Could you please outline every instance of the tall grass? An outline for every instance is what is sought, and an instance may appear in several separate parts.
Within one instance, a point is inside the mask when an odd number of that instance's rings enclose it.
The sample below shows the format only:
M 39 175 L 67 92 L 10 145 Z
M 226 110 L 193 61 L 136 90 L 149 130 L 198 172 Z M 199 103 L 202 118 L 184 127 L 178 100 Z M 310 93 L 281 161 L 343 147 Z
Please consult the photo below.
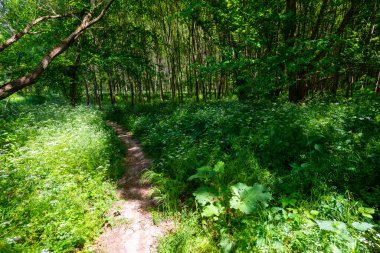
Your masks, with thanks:
M 190 230 L 197 231 L 191 226 L 200 226 L 219 248 L 225 251 L 252 252 L 369 252 L 379 250 L 380 236 L 377 229 L 380 198 L 380 172 L 380 119 L 379 103 L 375 101 L 310 102 L 306 105 L 299 106 L 286 103 L 256 102 L 241 102 L 233 101 L 202 104 L 175 104 L 147 105 L 134 108 L 120 107 L 111 109 L 108 115 L 133 131 L 142 142 L 145 150 L 154 160 L 154 168 L 146 175 L 157 187 L 156 196 L 168 210 L 176 211 L 184 207 L 202 211 L 202 206 L 196 205 L 193 194 L 199 186 L 218 188 L 220 194 L 218 203 L 214 200 L 215 205 L 231 198 L 231 186 L 240 182 L 248 185 L 261 184 L 271 191 L 272 197 L 268 207 L 247 215 L 233 210 L 228 206 L 220 206 L 210 218 L 198 216 L 200 222 L 185 224 L 181 231 Z M 224 162 L 225 167 L 217 182 L 212 177 L 201 180 L 188 180 L 190 176 L 196 174 L 198 169 L 208 165 L 211 169 L 219 161 Z M 167 249 L 173 246 L 174 240 L 164 240 Z M 185 237 L 184 245 L 194 239 L 196 235 Z
M 83 107 L 72 108 L 67 106 L 46 103 L 38 105 L 29 101 L 14 101 L 7 104 L 1 104 L 0 115 L 0 193 L 0 252 L 71 252 L 82 247 L 98 235 L 104 222 L 103 215 L 115 198 L 114 193 L 115 186 L 114 179 L 120 175 L 120 162 L 121 146 L 111 130 L 106 127 L 100 113 Z

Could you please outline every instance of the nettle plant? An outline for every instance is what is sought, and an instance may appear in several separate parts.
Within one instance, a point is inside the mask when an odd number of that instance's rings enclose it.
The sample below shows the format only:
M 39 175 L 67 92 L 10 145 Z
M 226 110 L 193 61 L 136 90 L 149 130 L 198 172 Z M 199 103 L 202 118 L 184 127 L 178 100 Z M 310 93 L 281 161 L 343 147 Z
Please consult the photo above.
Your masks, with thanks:
M 214 167 L 206 166 L 197 169 L 197 173 L 189 177 L 188 180 L 199 180 L 205 185 L 198 188 L 193 194 L 197 203 L 200 205 L 202 211 L 201 213 L 202 217 L 213 219 L 219 227 L 220 231 L 221 240 L 220 244 L 225 252 L 232 248 L 233 244 L 231 240 L 229 240 L 228 229 L 230 222 L 250 214 L 252 214 L 262 208 L 266 208 L 272 197 L 268 190 L 262 184 L 254 184 L 252 187 L 240 182 L 229 187 L 226 183 L 223 183 L 223 177 L 225 169 L 225 165 L 223 162 L 219 161 Z

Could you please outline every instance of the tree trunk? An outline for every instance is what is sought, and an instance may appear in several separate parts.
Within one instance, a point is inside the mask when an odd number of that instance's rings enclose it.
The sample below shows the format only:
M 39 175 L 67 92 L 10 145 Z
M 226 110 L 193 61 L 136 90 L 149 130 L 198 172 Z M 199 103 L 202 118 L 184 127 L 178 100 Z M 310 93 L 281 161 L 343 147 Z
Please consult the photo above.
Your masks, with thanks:
M 88 84 L 86 79 L 84 79 L 85 94 L 86 96 L 86 106 L 89 106 L 90 102 L 89 91 Z
M 316 23 L 314 27 L 313 28 L 311 38 L 313 40 L 315 40 L 318 36 L 319 29 L 323 18 L 324 18 L 325 12 L 327 8 L 328 4 L 328 0 L 323 0 L 322 6 L 321 6 Z
M 58 56 L 64 52 L 69 48 L 71 44 L 79 38 L 83 32 L 101 19 L 112 4 L 114 0 L 110 0 L 99 15 L 95 18 L 91 20 L 92 12 L 85 15 L 80 25 L 76 29 L 76 30 L 67 37 L 58 45 L 52 49 L 50 51 L 41 61 L 34 70 L 25 76 L 24 76 L 0 86 L 0 100 L 5 98 L 22 89 L 31 85 L 35 83 L 43 73 L 51 62 Z
M 100 101 L 98 91 L 98 86 L 97 82 L 95 69 L 93 69 L 93 85 L 94 101 L 94 107 L 96 107 L 96 105 L 99 105 L 100 108 Z
M 380 91 L 379 88 L 380 76 L 380 72 L 379 70 L 377 81 L 375 85 L 375 92 L 377 95 Z
M 69 90 L 70 96 L 70 102 L 72 106 L 75 106 L 76 105 L 78 101 L 78 97 L 76 93 L 77 87 L 77 79 L 76 81 L 77 76 L 77 72 L 80 65 L 80 47 L 79 42 L 76 51 L 75 60 L 74 65 L 70 66 L 70 79 L 71 77 L 70 86 L 70 92 Z
M 109 80 L 108 79 L 109 88 L 109 93 L 112 106 L 113 104 L 114 106 L 116 102 L 115 93 L 113 86 L 113 82 L 112 75 L 111 71 L 107 72 L 107 73 Z
M 127 74 L 130 85 L 131 97 L 131 105 L 133 108 L 134 104 L 134 85 L 131 77 Z

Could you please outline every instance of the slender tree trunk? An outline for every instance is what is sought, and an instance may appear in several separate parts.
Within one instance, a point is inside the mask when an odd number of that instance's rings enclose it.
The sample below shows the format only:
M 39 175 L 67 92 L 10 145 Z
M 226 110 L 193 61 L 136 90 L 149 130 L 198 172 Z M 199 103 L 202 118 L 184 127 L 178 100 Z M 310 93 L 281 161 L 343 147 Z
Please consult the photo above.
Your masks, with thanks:
M 378 94 L 379 94 L 380 90 L 379 89 L 380 76 L 380 72 L 379 70 L 377 81 L 375 85 L 375 93 Z
M 141 105 L 143 103 L 142 92 L 142 84 L 141 77 L 137 80 L 138 86 L 138 100 Z
M 70 102 L 72 106 L 75 106 L 77 103 L 78 97 L 76 93 L 77 89 L 77 79 L 76 81 L 77 76 L 77 72 L 80 65 L 80 47 L 79 42 L 76 49 L 75 60 L 74 65 L 72 66 L 70 66 L 70 79 L 71 77 L 70 86 Z
M 131 101 L 131 106 L 134 107 L 134 85 L 132 79 L 129 75 L 128 76 L 127 74 L 130 85 Z
M 86 99 L 86 106 L 89 106 L 90 105 L 90 101 L 89 90 L 88 84 L 86 79 L 84 79 L 84 84 Z
M 349 10 L 345 15 L 336 33 L 337 35 L 341 35 L 344 31 L 346 27 L 350 22 L 353 18 L 356 13 L 357 13 L 359 3 L 358 5 L 359 0 L 351 0 L 351 6 Z
M 115 92 L 113 88 L 113 80 L 111 71 L 108 71 L 107 73 L 108 77 L 109 91 L 110 98 L 112 106 L 113 105 L 115 105 L 116 101 Z
M 220 72 L 220 76 L 218 84 L 218 88 L 217 97 L 218 100 L 221 99 L 222 91 L 223 84 L 224 80 L 224 76 L 221 70 Z
M 96 76 L 95 68 L 93 68 L 93 84 L 94 100 L 94 108 L 97 104 L 100 108 L 100 101 L 98 87 Z
M 319 29 L 323 18 L 324 18 L 325 12 L 327 8 L 328 4 L 328 0 L 323 0 L 322 5 L 319 12 L 317 20 L 314 27 L 313 28 L 311 38 L 313 40 L 315 40 L 318 36 Z

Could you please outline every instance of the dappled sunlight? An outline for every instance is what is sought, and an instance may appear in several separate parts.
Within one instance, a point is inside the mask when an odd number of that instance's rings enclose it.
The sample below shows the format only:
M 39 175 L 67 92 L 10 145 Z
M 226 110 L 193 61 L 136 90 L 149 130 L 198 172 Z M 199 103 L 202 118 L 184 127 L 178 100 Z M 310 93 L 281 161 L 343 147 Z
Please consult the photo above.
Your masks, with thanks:
M 314 102 L 301 106 L 285 104 L 280 107 L 275 103 L 260 102 L 262 103 L 216 102 L 205 104 L 195 104 L 191 103 L 179 105 L 141 106 L 130 111 L 117 110 L 109 116 L 118 119 L 142 141 L 145 150 L 154 160 L 153 167 L 148 174 L 150 179 L 157 188 L 155 198 L 162 200 L 161 204 L 169 209 L 174 209 L 194 206 L 193 194 L 205 198 L 202 203 L 209 203 L 202 208 L 196 204 L 197 209 L 202 210 L 201 216 L 215 216 L 209 228 L 214 230 L 221 229 L 219 236 L 227 243 L 233 243 L 240 249 L 248 248 L 260 250 L 283 250 L 298 249 L 305 247 L 316 250 L 326 247 L 322 245 L 332 244 L 341 249 L 352 250 L 356 247 L 366 250 L 374 246 L 379 240 L 373 232 L 358 233 L 358 228 L 370 226 L 375 209 L 366 206 L 378 206 L 377 163 L 373 159 L 378 156 L 379 124 L 374 120 L 379 109 L 374 105 L 369 111 L 367 104 L 356 104 L 350 101 L 338 103 L 322 103 Z M 246 196 L 250 196 L 249 188 L 258 184 L 268 188 L 273 197 L 268 206 L 254 214 L 245 216 L 237 211 L 232 211 L 225 199 L 230 199 L 230 187 L 240 182 L 247 188 Z M 330 237 L 327 226 L 342 226 L 343 234 L 335 237 Z M 223 170 L 216 177 L 210 169 L 221 160 L 225 165 Z M 197 175 L 205 181 L 193 180 L 194 176 L 205 170 L 210 171 L 203 175 Z M 347 240 L 352 240 L 355 244 L 346 244 Z M 200 191 L 195 191 L 199 187 L 207 187 Z M 361 243 L 364 237 L 369 243 Z M 232 228 L 227 224 L 234 221 Z M 337 219 L 340 223 L 330 223 Z M 332 228 L 330 233 L 335 233 Z
M 49 249 L 59 251 L 65 249 L 82 247 L 98 233 L 103 214 L 116 197 L 113 191 L 116 185 L 113 180 L 121 175 L 117 170 L 120 160 L 118 153 L 117 143 L 114 136 L 103 124 L 99 113 L 80 107 L 75 109 L 64 106 L 50 105 L 39 106 L 35 105 L 33 109 L 23 106 L 23 111 L 17 116 L 10 116 L 2 126 L 0 140 L 2 156 L 0 161 L 2 165 L 0 188 L 3 193 L 1 198 L 0 205 L 4 212 L 1 219 L 0 234 L 4 235 L 0 240 L 0 251 L 22 251 L 26 249 L 34 251 Z M 14 244 L 9 241 L 18 239 Z M 4 108 L 2 113 L 7 112 Z

